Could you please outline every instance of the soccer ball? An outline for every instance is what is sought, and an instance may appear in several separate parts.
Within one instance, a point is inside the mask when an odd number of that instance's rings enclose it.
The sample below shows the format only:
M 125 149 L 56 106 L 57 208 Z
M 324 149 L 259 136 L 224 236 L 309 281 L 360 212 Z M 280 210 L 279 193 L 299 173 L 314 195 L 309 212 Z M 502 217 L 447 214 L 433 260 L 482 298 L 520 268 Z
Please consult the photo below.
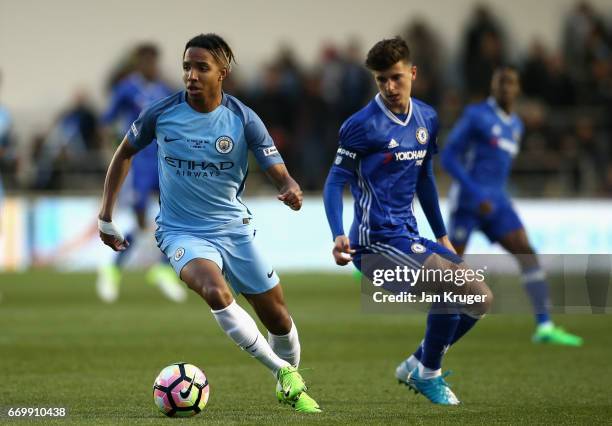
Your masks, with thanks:
M 197 367 L 191 364 L 180 362 L 165 367 L 159 374 L 154 382 L 153 391 L 154 402 L 161 412 L 170 417 L 176 416 L 181 417 L 190 417 L 200 412 L 206 406 L 209 396 L 210 388 L 206 377 L 202 371 Z

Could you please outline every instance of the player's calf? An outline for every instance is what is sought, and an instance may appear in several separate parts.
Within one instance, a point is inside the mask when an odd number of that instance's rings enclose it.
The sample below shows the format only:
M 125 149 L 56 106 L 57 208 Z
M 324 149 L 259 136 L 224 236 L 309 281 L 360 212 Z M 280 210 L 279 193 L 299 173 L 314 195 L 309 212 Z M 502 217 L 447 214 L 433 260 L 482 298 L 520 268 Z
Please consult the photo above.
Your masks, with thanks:
M 282 359 L 288 362 L 295 367 L 299 366 L 301 350 L 297 329 L 286 307 L 283 296 L 281 286 L 279 285 L 261 294 L 249 295 L 245 294 L 245 298 L 251 303 L 260 319 L 269 332 L 268 335 L 268 342 L 275 353 Z

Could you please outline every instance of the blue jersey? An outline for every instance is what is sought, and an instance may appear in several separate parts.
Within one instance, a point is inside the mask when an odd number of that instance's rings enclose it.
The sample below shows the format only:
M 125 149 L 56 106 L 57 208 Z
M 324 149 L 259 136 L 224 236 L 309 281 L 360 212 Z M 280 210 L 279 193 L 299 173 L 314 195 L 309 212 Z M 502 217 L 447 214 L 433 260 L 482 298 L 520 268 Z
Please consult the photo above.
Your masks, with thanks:
M 442 157 L 443 165 L 455 180 L 451 193 L 450 202 L 458 207 L 473 209 L 481 202 L 485 200 L 495 201 L 507 197 L 505 191 L 513 160 L 519 151 L 519 145 L 524 129 L 522 121 L 516 114 L 508 115 L 497 104 L 492 97 L 483 102 L 468 106 L 450 133 Z
M 248 165 L 248 149 L 252 151 L 261 168 L 266 169 L 283 161 L 260 118 L 249 108 L 232 96 L 223 93 L 222 103 L 210 113 L 199 113 L 187 103 L 185 92 L 179 92 L 155 103 L 144 111 L 132 125 L 127 135 L 128 141 L 138 149 L 142 149 L 155 140 L 158 148 L 157 158 L 160 192 L 160 211 L 156 219 L 159 233 L 170 231 L 180 231 L 198 234 L 222 233 L 231 228 L 244 229 L 238 226 L 252 217 L 240 198 L 245 187 Z
M 331 173 L 336 169 L 341 168 L 352 172 L 349 180 L 351 191 L 355 200 L 354 209 L 354 220 L 349 236 L 351 243 L 366 247 L 375 241 L 401 235 L 407 235 L 416 239 L 419 235 L 412 205 L 425 169 L 431 171 L 431 157 L 437 150 L 438 118 L 433 108 L 418 100 L 412 98 L 407 116 L 399 117 L 389 111 L 378 94 L 368 105 L 348 119 L 340 129 L 340 140 L 336 158 Z M 426 191 L 435 193 L 430 207 L 425 210 L 429 218 L 435 216 L 441 230 L 437 233 L 444 235 L 445 231 L 439 212 L 435 190 L 435 185 L 430 185 Z M 331 220 L 334 236 L 342 231 L 335 231 Z M 433 220 L 429 220 L 433 227 Z
M 110 104 L 103 115 L 101 120 L 103 124 L 107 125 L 119 120 L 121 130 L 124 134 L 128 131 L 130 126 L 138 117 L 143 110 L 154 102 L 168 96 L 172 93 L 172 89 L 163 82 L 159 81 L 148 81 L 138 73 L 133 73 L 123 79 L 113 88 Z M 153 143 L 150 147 L 139 153 L 139 157 L 146 157 L 148 161 L 155 157 L 155 146 Z M 138 159 L 133 166 L 142 169 L 140 172 L 146 173 L 147 167 L 138 167 Z M 154 167 L 151 172 L 156 173 Z

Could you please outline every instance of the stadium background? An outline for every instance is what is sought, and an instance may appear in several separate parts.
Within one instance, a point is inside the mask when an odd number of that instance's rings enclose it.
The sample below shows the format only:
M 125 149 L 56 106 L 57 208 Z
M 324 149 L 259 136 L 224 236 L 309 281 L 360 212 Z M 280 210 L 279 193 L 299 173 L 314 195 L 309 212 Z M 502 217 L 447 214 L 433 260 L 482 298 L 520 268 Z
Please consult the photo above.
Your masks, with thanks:
M 229 404 L 220 396 L 237 384 L 239 373 L 268 380 L 224 340 L 195 296 L 189 300 L 185 318 L 201 325 L 206 345 L 176 320 L 160 323 L 156 318 L 172 318 L 186 311 L 163 300 L 146 287 L 138 270 L 157 255 L 144 247 L 130 263 L 137 270 L 126 278 L 120 303 L 109 308 L 94 298 L 95 267 L 112 256 L 96 239 L 95 219 L 105 170 L 114 145 L 101 138 L 97 119 L 108 101 L 110 82 L 129 66 L 132 49 L 140 42 L 153 42 L 160 47 L 163 77 L 180 88 L 180 56 L 186 39 L 199 32 L 217 32 L 227 38 L 239 60 L 226 90 L 242 99 L 262 116 L 291 170 L 307 192 L 304 210 L 294 215 L 274 200 L 272 188 L 255 168 L 247 184 L 246 202 L 253 208 L 267 253 L 280 271 L 308 351 L 305 359 L 325 401 L 336 412 L 325 419 L 331 422 L 360 421 L 369 409 L 371 422 L 407 420 L 393 408 L 415 402 L 418 414 L 449 422 L 457 420 L 387 386 L 388 375 L 407 348 L 393 339 L 404 332 L 408 346 L 418 343 L 421 317 L 362 316 L 359 306 L 359 291 L 347 269 L 336 268 L 330 255 L 331 243 L 319 194 L 335 149 L 338 125 L 376 92 L 361 64 L 366 50 L 378 39 L 399 34 L 408 38 L 419 72 L 413 94 L 438 108 L 443 128 L 439 145 L 466 103 L 483 98 L 493 66 L 509 61 L 520 68 L 525 90 L 518 109 L 526 124 L 526 135 L 512 175 L 510 188 L 537 250 L 547 253 L 612 253 L 612 26 L 612 6 L 605 0 L 582 3 L 569 0 L 515 1 L 356 2 L 352 1 L 310 2 L 256 1 L 252 2 L 81 2 L 65 0 L 50 2 L 0 0 L 0 104 L 10 112 L 13 125 L 0 161 L 4 190 L 0 222 L 0 346 L 4 353 L 0 379 L 19 379 L 0 400 L 0 406 L 69 404 L 78 419 L 99 418 L 102 422 L 133 417 L 156 419 L 146 392 L 158 368 L 181 357 L 202 365 L 216 383 L 210 410 L 212 419 L 240 421 L 271 399 L 261 396 L 256 384 L 248 384 L 244 404 L 228 415 Z M 476 413 L 460 412 L 459 421 L 470 421 L 496 407 L 497 420 L 504 422 L 532 421 L 539 407 L 558 421 L 609 420 L 612 401 L 601 385 L 610 374 L 604 361 L 612 354 L 608 317 L 578 316 L 565 320 L 591 343 L 576 354 L 544 349 L 545 356 L 529 344 L 530 318 L 518 315 L 509 317 L 495 316 L 450 358 L 456 368 L 469 369 L 476 355 L 491 377 L 503 377 L 497 387 L 473 377 L 462 377 L 466 398 L 474 400 Z M 370 406 L 358 398 L 338 397 L 324 375 L 341 358 L 364 375 L 376 390 Z M 98 385 L 93 404 L 79 399 L 69 389 L 83 384 L 82 371 Z M 65 123 L 75 111 L 88 118 L 88 131 L 70 132 Z M 118 383 L 143 389 L 128 398 L 108 397 Z M 366 349 L 351 351 L 354 341 L 365 347 L 374 340 L 379 350 L 395 354 L 393 359 Z M 577 398 L 563 386 L 592 376 Z M 436 173 L 442 197 L 447 193 L 449 177 L 436 165 Z M 471 245 L 470 252 L 497 252 L 479 237 Z M 115 219 L 126 230 L 132 225 L 124 203 Z M 501 401 L 499 386 L 510 386 L 517 400 Z M 108 371 L 120 362 L 121 377 L 109 378 Z M 480 360 L 494 344 L 496 359 Z M 279 421 L 264 412 L 255 422 Z M 576 362 L 582 363 L 581 373 L 566 370 Z M 520 375 L 519 363 L 529 369 L 529 379 Z M 169 339 L 178 343 L 160 348 L 157 343 Z M 322 331 L 325 318 L 337 324 Z M 364 357 L 380 362 L 371 370 Z M 149 360 L 136 361 L 145 353 L 154 353 Z M 430 233 L 419 212 L 422 232 Z M 345 221 L 350 222 L 351 210 L 345 207 Z M 562 370 L 562 377 L 549 378 Z

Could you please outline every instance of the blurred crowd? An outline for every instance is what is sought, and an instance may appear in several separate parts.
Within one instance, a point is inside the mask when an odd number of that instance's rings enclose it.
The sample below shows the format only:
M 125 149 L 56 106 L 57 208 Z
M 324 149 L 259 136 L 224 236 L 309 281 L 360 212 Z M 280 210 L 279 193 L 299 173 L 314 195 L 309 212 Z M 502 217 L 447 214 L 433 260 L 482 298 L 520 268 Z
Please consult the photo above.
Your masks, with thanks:
M 603 14 L 586 3 L 578 3 L 565 19 L 558 46 L 547 46 L 535 39 L 525 52 L 513 48 L 511 29 L 504 26 L 501 18 L 485 7 L 476 7 L 461 36 L 460 51 L 451 51 L 443 44 L 435 27 L 420 19 L 409 22 L 401 33 L 411 48 L 414 63 L 418 68 L 418 77 L 413 87 L 413 95 L 431 104 L 438 110 L 443 128 L 439 140 L 442 147 L 447 133 L 467 103 L 481 100 L 488 95 L 490 78 L 496 66 L 507 63 L 515 64 L 521 72 L 523 91 L 519 112 L 525 122 L 526 132 L 513 172 L 511 192 L 521 196 L 612 196 L 612 24 L 602 19 Z M 337 132 L 342 122 L 367 103 L 376 92 L 373 80 L 363 64 L 367 46 L 361 45 L 358 39 L 351 39 L 344 45 L 328 44 L 322 47 L 316 66 L 304 67 L 291 46 L 284 46 L 266 64 L 255 79 L 242 80 L 239 67 L 224 85 L 225 91 L 236 96 L 256 111 L 263 120 L 293 174 L 307 191 L 321 190 L 337 146 Z M 58 190 L 99 189 L 113 148 L 121 136 L 120 125 L 115 129 L 101 125 L 104 112 L 93 107 L 83 92 L 77 92 L 70 106 L 60 113 L 52 128 L 34 139 L 29 163 L 36 165 L 24 179 L 14 180 L 19 163 L 11 147 L 18 143 L 18 135 L 0 135 L 0 170 L 9 189 Z M 128 55 L 109 77 L 109 91 L 125 77 L 138 68 L 137 55 Z M 448 177 L 437 167 L 438 178 L 444 188 L 448 183 Z

